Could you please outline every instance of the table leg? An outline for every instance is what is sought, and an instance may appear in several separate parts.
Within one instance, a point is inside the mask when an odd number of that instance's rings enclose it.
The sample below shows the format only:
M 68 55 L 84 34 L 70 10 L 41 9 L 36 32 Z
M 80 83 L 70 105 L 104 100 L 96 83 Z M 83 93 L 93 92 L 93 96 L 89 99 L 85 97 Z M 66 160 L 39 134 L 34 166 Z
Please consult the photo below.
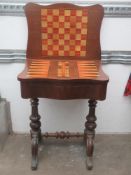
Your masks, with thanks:
M 93 159 L 92 161 L 93 157 L 94 143 L 95 134 L 96 122 L 95 124 L 96 119 L 95 112 L 95 108 L 97 103 L 96 100 L 89 100 L 89 113 L 86 118 L 85 129 L 84 133 L 85 137 L 86 148 L 87 156 L 87 166 L 88 170 L 91 170 L 93 167 Z
M 40 126 L 41 128 L 40 115 L 38 113 L 38 101 L 40 101 L 36 98 L 32 98 L 34 99 L 31 99 L 31 103 L 32 111 L 30 118 L 31 122 L 30 124 L 31 130 L 31 139 L 32 149 L 31 147 L 32 151 L 32 165 L 31 163 L 32 170 L 36 170 L 37 169 L 38 161 L 38 151 L 39 141 L 41 141 L 41 133 Z

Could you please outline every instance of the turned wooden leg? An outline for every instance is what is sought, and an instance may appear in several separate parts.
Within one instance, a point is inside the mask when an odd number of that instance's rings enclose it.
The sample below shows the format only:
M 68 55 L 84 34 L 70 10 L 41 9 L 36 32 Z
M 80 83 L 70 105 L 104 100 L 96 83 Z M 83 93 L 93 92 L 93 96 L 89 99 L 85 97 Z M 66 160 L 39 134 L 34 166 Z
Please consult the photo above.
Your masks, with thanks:
M 96 100 L 89 100 L 89 113 L 86 118 L 85 129 L 84 133 L 86 146 L 87 156 L 87 167 L 90 171 L 93 167 L 93 163 L 92 161 L 93 157 L 94 141 L 95 134 L 96 122 L 95 124 L 96 119 L 95 112 L 95 108 L 97 103 Z
M 41 133 L 40 126 L 41 128 L 40 115 L 38 113 L 38 101 L 40 101 L 36 98 L 32 98 L 34 99 L 31 99 L 31 103 L 32 111 L 30 118 L 31 122 L 30 124 L 31 130 L 31 139 L 32 149 L 31 147 L 32 151 L 32 165 L 31 163 L 32 170 L 36 170 L 37 169 L 38 161 L 38 146 L 39 142 L 41 139 Z

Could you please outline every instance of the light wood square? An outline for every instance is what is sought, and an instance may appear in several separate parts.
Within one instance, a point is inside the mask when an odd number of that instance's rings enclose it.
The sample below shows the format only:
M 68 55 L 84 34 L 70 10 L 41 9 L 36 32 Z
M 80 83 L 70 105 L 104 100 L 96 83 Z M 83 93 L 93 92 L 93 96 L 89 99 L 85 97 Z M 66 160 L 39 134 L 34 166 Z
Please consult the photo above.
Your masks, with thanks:
M 64 40 L 63 39 L 59 39 L 59 45 L 64 45 Z
M 42 9 L 41 11 L 41 15 L 46 16 L 47 14 L 47 9 Z
M 59 22 L 64 22 L 65 20 L 64 16 L 59 16 Z
M 70 45 L 75 45 L 75 40 L 70 40 Z
M 71 10 L 65 10 L 64 13 L 65 16 L 70 16 L 71 14 Z
M 48 22 L 52 22 L 53 20 L 53 16 L 49 16 L 51 15 L 47 16 L 47 20 Z
M 65 40 L 70 40 L 70 34 L 65 34 L 64 37 Z
M 53 22 L 53 27 L 58 28 L 59 28 L 59 23 L 57 22 Z
M 81 40 L 81 34 L 76 34 L 76 40 Z
M 47 27 L 47 21 L 42 21 L 41 24 L 42 27 Z
M 88 21 L 88 20 L 87 16 L 83 16 L 81 21 L 83 22 L 81 23 L 87 23 Z
M 87 28 L 83 28 L 82 30 L 81 28 L 81 34 L 87 34 Z
M 64 28 L 59 28 L 59 34 L 64 34 Z
M 81 51 L 81 46 L 76 46 L 75 49 L 77 51 Z
M 49 50 L 48 53 L 49 56 L 53 56 L 53 51 Z
M 82 24 L 81 26 L 81 22 L 77 22 L 76 24 L 76 28 L 80 28 L 81 30 Z
M 52 39 L 48 39 L 48 45 L 52 45 L 53 43 Z
M 80 40 L 81 46 L 85 46 L 87 41 L 85 40 L 81 40 L 81 42 Z
M 86 56 L 86 51 L 81 51 L 80 54 L 82 56 Z
M 53 15 L 58 16 L 59 16 L 59 9 L 53 9 Z
M 46 33 L 42 33 L 42 39 L 48 39 L 48 35 Z
M 69 53 L 70 56 L 75 56 L 75 51 L 70 51 L 70 55 Z
M 77 10 L 76 12 L 76 16 L 82 16 L 82 10 Z
M 65 51 L 69 51 L 70 49 L 69 45 L 65 45 L 64 48 Z
M 58 40 L 59 38 L 59 34 L 53 34 L 53 39 Z
M 64 51 L 63 50 L 59 50 L 59 56 L 64 56 Z
M 53 28 L 49 28 L 48 26 L 48 33 L 53 33 Z
M 65 22 L 64 25 L 65 28 L 70 28 L 70 22 Z
M 47 45 L 42 45 L 42 50 L 47 50 Z

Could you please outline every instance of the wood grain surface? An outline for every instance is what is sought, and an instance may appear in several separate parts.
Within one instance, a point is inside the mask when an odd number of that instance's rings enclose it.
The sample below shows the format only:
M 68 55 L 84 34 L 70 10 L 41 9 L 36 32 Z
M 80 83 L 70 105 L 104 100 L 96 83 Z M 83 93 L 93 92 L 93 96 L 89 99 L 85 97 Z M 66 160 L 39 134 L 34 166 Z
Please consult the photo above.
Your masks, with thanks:
M 31 60 L 28 66 L 27 74 L 26 77 L 29 78 L 48 78 L 67 79 L 74 79 L 78 78 L 78 79 L 82 78 L 89 79 L 93 79 L 99 76 L 99 66 L 98 62 L 92 61 L 75 61 L 69 60 L 71 61 L 63 60 L 53 60 L 55 61 L 49 60 L 42 60 L 35 59 Z

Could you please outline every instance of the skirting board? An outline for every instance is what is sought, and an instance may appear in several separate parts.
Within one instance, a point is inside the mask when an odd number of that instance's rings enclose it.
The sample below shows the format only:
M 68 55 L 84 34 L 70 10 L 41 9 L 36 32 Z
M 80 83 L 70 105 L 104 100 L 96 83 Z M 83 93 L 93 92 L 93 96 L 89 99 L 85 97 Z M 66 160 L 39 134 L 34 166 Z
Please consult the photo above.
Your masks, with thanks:
M 106 2 L 103 0 L 104 1 L 99 0 L 95 1 L 77 0 L 64 0 L 63 2 L 72 3 L 77 5 L 81 5 L 85 6 L 86 5 L 99 4 L 103 5 L 105 13 L 105 17 L 123 17 L 130 18 L 131 16 L 131 1 L 118 1 L 120 2 L 112 1 L 106 1 Z M 0 0 L 0 15 L 9 16 L 24 16 L 24 12 L 23 7 L 26 3 L 30 1 L 31 0 Z M 56 0 L 33 0 L 30 2 L 34 2 L 45 5 L 53 3 L 61 2 L 62 1 Z
M 111 136 L 116 135 L 131 135 L 131 132 L 96 132 L 96 137 L 98 135 L 99 137 L 99 135 L 103 136 L 101 135 L 105 136 L 108 135 L 106 136 L 111 135 L 113 135 Z M 30 133 L 28 132 L 13 132 L 13 135 L 20 135 L 29 136 L 30 138 Z
M 102 63 L 105 64 L 114 63 L 129 64 L 127 65 L 131 64 L 131 51 L 102 51 Z M 25 50 L 11 50 L 8 49 L 4 50 L 0 50 L 0 63 L 24 63 L 26 58 L 26 55 Z

